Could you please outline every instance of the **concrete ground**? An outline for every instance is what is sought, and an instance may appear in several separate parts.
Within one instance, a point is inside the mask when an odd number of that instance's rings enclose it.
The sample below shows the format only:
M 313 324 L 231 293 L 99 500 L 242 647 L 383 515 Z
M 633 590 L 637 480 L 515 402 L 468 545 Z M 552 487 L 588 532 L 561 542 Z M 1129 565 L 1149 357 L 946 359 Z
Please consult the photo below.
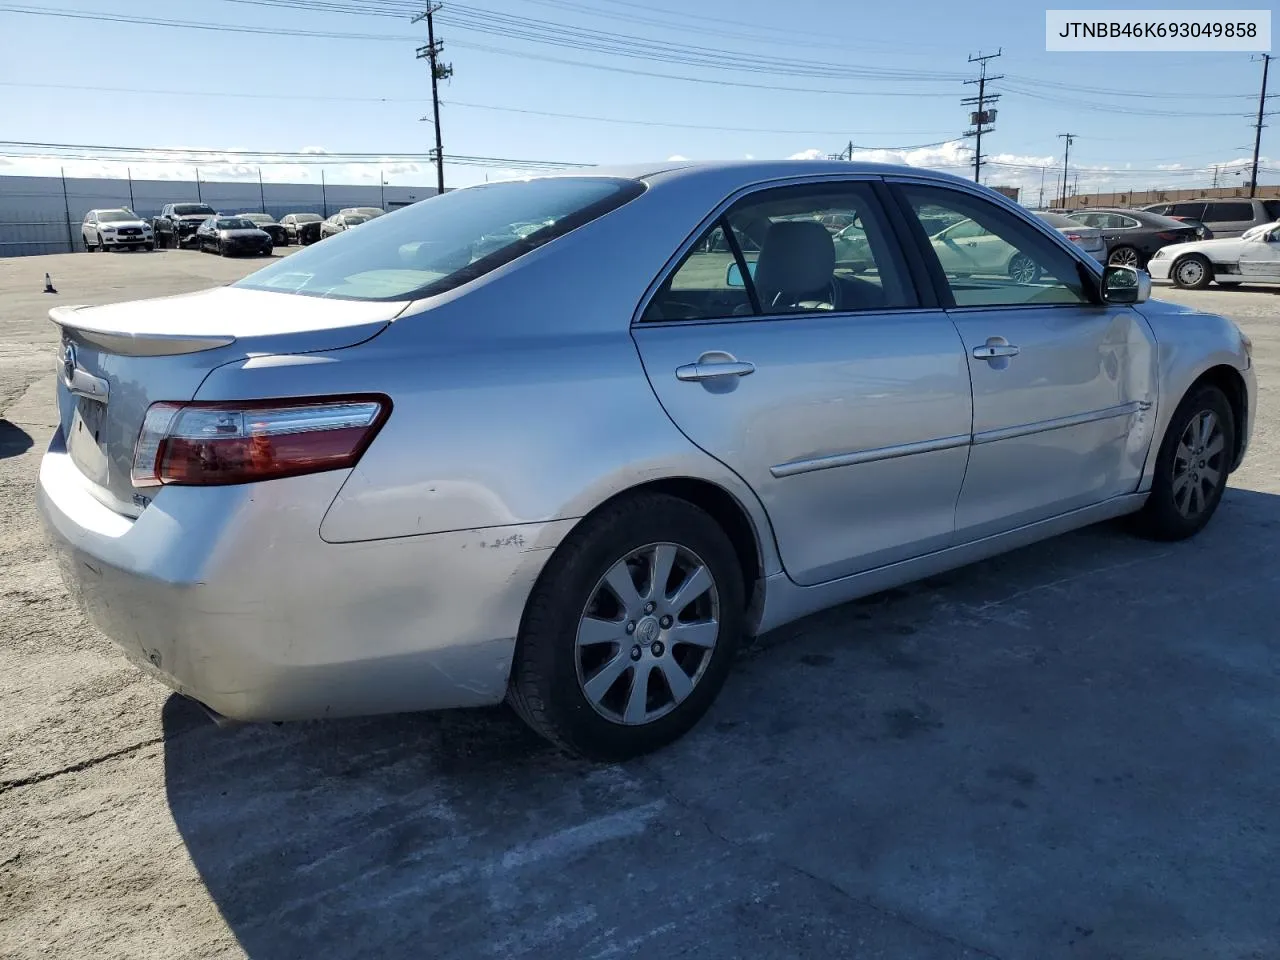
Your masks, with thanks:
M 710 717 L 682 743 L 637 763 L 597 767 L 559 756 L 504 710 L 220 730 L 129 666 L 71 609 L 42 540 L 31 497 L 38 459 L 52 428 L 53 303 L 117 300 L 192 289 L 247 273 L 256 264 L 169 252 L 0 259 L 0 956 L 18 958 L 616 957 L 781 958 L 1123 958 L 1273 958 L 1280 954 L 1280 558 L 1280 287 L 1158 294 L 1232 315 L 1254 339 L 1262 396 L 1252 451 L 1209 530 L 1191 543 L 1158 546 L 1104 525 L 810 618 L 764 638 L 743 656 Z M 48 270 L 60 293 L 39 293 Z

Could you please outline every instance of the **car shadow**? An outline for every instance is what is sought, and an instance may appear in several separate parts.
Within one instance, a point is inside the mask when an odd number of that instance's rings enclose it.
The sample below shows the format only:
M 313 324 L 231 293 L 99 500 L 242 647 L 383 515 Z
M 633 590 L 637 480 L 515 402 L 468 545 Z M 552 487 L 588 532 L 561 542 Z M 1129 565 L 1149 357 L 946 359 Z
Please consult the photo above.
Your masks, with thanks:
M 605 956 L 797 957 L 870 954 L 900 957 L 1189 955 L 1186 946 L 1218 935 L 1239 944 L 1274 942 L 1280 878 L 1280 833 L 1264 826 L 1280 785 L 1272 748 L 1280 738 L 1280 567 L 1273 546 L 1280 527 L 1280 496 L 1232 488 L 1210 527 L 1191 542 L 1164 544 L 1135 539 L 1120 522 L 1104 524 L 821 613 L 765 636 L 742 652 L 722 696 L 698 728 L 664 751 L 634 762 L 602 766 L 569 758 L 528 731 L 507 708 L 221 729 L 176 695 L 163 708 L 167 802 L 186 848 L 220 914 L 250 958 Z M 1249 876 L 1254 897 L 1235 896 L 1230 876 Z
M 17 456 L 26 452 L 33 444 L 33 439 L 30 434 L 6 419 L 0 418 L 0 459 Z

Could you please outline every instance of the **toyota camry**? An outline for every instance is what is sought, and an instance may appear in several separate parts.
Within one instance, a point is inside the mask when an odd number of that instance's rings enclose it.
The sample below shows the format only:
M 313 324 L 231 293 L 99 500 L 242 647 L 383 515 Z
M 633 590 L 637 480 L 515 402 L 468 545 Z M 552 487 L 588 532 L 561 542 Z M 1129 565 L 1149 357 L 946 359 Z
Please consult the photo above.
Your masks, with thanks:
M 274 721 L 509 703 L 554 743 L 595 758 L 622 758 L 658 748 L 692 728 L 722 689 L 740 640 L 833 605 L 1122 514 L 1149 538 L 1186 539 L 1208 524 L 1249 441 L 1257 395 L 1249 340 L 1225 318 L 1149 299 L 1150 279 L 1131 266 L 1105 266 L 1015 203 L 966 180 L 916 169 L 837 162 L 672 163 L 541 176 L 458 189 L 385 215 L 225 286 L 177 297 L 50 311 L 60 330 L 59 425 L 40 467 L 37 501 L 69 586 L 95 625 L 141 667 L 223 720 Z M 973 223 L 990 238 L 992 270 L 959 269 L 932 241 L 939 223 Z M 859 224 L 857 264 L 836 258 L 832 219 Z

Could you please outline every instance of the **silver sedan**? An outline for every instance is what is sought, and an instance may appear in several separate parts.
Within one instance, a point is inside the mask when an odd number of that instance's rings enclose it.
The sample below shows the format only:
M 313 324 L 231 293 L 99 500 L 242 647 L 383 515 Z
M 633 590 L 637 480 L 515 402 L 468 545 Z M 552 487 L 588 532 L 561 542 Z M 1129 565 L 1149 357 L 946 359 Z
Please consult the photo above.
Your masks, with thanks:
M 1105 267 L 1016 204 L 965 180 L 915 169 L 831 162 L 752 163 L 591 170 L 469 187 L 393 212 L 223 287 L 176 298 L 51 310 L 61 332 L 58 392 L 62 420 L 40 467 L 38 503 L 70 587 L 95 625 L 143 668 L 222 719 L 282 720 L 509 703 L 540 733 L 592 758 L 628 757 L 667 744 L 697 723 L 724 683 L 740 640 L 824 608 L 1121 514 L 1152 538 L 1186 539 L 1207 524 L 1247 446 L 1257 400 L 1250 341 L 1227 319 L 1148 299 L 1151 281 L 1132 267 Z M 1029 262 L 1026 271 L 963 271 L 940 259 L 930 236 L 961 220 L 979 224 L 1000 263 Z M 859 262 L 839 260 L 827 221 L 859 223 Z

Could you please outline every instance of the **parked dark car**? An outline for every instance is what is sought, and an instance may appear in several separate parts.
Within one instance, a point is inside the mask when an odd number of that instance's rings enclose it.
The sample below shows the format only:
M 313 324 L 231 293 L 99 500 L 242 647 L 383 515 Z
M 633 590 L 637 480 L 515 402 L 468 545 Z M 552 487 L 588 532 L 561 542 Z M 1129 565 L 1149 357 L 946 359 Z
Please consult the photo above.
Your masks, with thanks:
M 208 219 L 198 227 L 195 235 L 197 248 L 201 251 L 210 250 L 222 256 L 245 255 L 272 255 L 273 246 L 270 234 L 257 228 L 251 221 L 242 217 L 227 217 L 215 216 Z
M 1071 218 L 1092 227 L 1100 228 L 1107 247 L 1107 262 L 1111 264 L 1143 268 L 1157 249 L 1176 243 L 1199 240 L 1195 228 L 1168 217 L 1144 211 L 1115 208 L 1091 208 L 1070 212 Z
M 282 218 L 281 223 L 285 230 L 288 240 L 303 245 L 308 245 L 316 242 L 321 238 L 320 233 L 321 224 L 323 219 L 319 214 L 309 213 L 291 213 Z
M 152 222 L 154 240 L 158 248 L 180 248 L 193 242 L 198 228 L 207 218 L 218 215 L 216 211 L 205 203 L 170 203 L 164 205 L 161 212 Z
M 250 212 L 236 215 L 240 218 L 250 221 L 257 227 L 270 235 L 275 246 L 289 246 L 288 233 L 284 226 L 265 213 Z

